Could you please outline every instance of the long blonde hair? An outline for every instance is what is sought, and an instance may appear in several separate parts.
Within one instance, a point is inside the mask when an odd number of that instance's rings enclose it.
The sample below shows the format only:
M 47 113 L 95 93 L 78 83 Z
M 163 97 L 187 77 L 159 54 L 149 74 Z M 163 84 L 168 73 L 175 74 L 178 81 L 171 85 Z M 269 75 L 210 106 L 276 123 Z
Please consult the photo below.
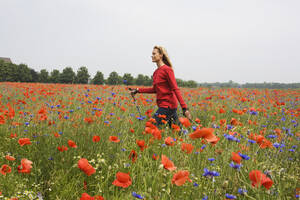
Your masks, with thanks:
M 172 64 L 165 48 L 161 46 L 154 46 L 154 49 L 156 49 L 160 52 L 159 53 L 163 55 L 162 60 L 165 64 L 172 68 L 173 68 Z

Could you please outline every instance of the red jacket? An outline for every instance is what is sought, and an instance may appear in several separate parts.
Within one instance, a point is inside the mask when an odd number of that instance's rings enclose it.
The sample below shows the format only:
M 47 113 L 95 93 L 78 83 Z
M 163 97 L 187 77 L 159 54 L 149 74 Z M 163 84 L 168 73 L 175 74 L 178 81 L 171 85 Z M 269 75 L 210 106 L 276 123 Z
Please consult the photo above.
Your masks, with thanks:
M 139 88 L 138 91 L 140 93 L 156 93 L 157 99 L 157 103 L 158 107 L 170 108 L 173 109 L 177 108 L 177 100 L 178 100 L 182 108 L 187 108 L 187 106 L 184 101 L 182 97 L 179 89 L 177 85 L 173 70 L 172 68 L 166 65 L 164 65 L 158 68 L 157 68 L 153 74 L 153 87 L 151 88 Z

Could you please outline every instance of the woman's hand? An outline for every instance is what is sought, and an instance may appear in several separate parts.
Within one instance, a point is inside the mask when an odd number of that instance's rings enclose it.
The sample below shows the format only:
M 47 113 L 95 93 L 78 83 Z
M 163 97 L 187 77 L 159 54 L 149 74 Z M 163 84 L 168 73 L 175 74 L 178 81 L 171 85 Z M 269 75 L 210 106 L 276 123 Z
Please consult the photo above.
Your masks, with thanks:
M 138 88 L 136 89 L 129 88 L 131 96 L 136 96 L 134 95 L 138 93 Z
M 191 115 L 188 109 L 186 108 L 184 108 L 183 111 L 183 115 L 186 117 L 190 120 L 192 119 Z

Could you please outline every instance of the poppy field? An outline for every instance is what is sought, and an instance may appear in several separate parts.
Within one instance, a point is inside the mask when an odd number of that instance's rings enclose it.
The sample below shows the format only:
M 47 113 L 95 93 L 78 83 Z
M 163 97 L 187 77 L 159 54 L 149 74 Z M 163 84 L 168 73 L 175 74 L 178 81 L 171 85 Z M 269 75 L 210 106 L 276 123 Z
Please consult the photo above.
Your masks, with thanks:
M 148 200 L 209 199 L 299 199 L 300 191 L 300 156 L 299 151 L 300 131 L 299 127 L 300 105 L 300 90 L 265 90 L 238 88 L 181 88 L 182 95 L 193 117 L 191 122 L 183 116 L 179 106 L 178 113 L 182 128 L 174 123 L 170 128 L 164 116 L 160 116 L 165 125 L 156 127 L 152 117 L 157 109 L 155 94 L 137 94 L 135 103 L 126 86 L 49 84 L 25 83 L 5 83 L 0 83 L 0 199 L 26 199 L 97 200 L 102 199 L 109 200 L 142 199 Z M 137 108 L 141 111 L 141 116 Z

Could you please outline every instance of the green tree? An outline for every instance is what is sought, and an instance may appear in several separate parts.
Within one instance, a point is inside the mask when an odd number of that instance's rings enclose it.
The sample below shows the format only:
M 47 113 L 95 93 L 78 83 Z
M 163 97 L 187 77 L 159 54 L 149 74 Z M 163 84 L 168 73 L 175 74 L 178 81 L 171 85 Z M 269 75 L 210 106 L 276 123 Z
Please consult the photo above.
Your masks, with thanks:
M 114 71 L 110 73 L 108 78 L 107 80 L 107 84 L 112 85 L 116 85 L 121 84 L 122 80 L 120 79 L 122 79 L 118 74 L 118 73 Z
M 88 72 L 88 69 L 84 66 L 83 66 L 79 68 L 77 72 L 76 78 L 75 79 L 75 83 L 83 84 L 87 84 L 90 76 Z
M 127 82 L 123 84 L 132 85 L 134 84 L 134 77 L 129 73 L 125 73 L 123 76 L 123 81 L 127 80 L 125 81 Z
M 149 76 L 145 75 L 144 78 L 144 85 L 147 86 L 151 86 L 153 81 L 152 80 Z
M 9 81 L 8 78 L 10 76 L 10 72 L 11 72 L 9 69 L 9 64 L 4 62 L 3 60 L 0 60 L 0 81 L 2 82 Z
M 49 81 L 49 74 L 47 70 L 46 69 L 42 69 L 39 74 L 39 82 L 44 83 L 48 83 Z
M 71 67 L 66 67 L 66 69 L 65 67 L 60 75 L 60 79 L 59 77 L 60 83 L 74 83 L 75 75 L 76 77 L 75 73 Z
M 104 80 L 105 82 L 104 77 L 104 76 L 102 72 L 98 71 L 97 72 L 93 79 L 92 80 L 92 84 L 100 85 L 104 84 Z
M 60 79 L 60 74 L 59 70 L 55 69 L 51 72 L 50 77 L 50 82 L 53 83 L 59 83 Z
M 136 86 L 137 85 L 144 85 L 145 81 L 145 79 L 144 75 L 140 74 L 139 73 L 135 81 Z
M 37 72 L 33 69 L 30 68 L 31 79 L 30 82 L 38 82 L 39 80 L 39 76 Z

